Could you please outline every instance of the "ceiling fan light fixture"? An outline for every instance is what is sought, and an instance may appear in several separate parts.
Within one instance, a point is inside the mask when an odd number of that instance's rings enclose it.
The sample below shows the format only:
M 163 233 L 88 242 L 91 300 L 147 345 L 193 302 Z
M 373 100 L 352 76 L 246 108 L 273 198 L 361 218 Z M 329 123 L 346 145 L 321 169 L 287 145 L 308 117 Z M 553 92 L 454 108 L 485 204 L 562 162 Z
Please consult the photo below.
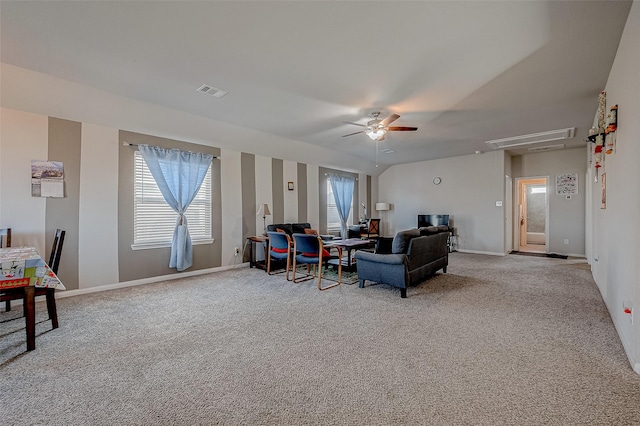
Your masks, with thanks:
M 366 135 L 371 139 L 375 141 L 377 141 L 381 140 L 385 136 L 387 132 L 386 129 L 382 128 L 371 128 L 373 129 L 369 129 L 366 131 Z

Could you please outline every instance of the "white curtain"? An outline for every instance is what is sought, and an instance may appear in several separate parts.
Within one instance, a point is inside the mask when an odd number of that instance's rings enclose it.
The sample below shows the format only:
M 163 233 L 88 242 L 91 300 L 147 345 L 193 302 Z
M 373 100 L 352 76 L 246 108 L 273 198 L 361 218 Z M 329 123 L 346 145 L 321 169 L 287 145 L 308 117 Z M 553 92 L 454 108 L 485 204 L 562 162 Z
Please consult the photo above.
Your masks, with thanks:
M 138 148 L 167 203 L 178 214 L 172 242 L 169 267 L 182 271 L 192 266 L 193 260 L 192 244 L 188 229 L 185 212 L 198 192 L 214 156 L 208 154 L 187 152 L 176 149 L 168 149 L 140 144 Z
M 355 185 L 355 179 L 347 176 L 329 175 L 329 178 L 337 209 L 341 224 L 341 235 L 343 239 L 348 239 L 348 229 L 347 222 L 351 208 L 354 187 Z

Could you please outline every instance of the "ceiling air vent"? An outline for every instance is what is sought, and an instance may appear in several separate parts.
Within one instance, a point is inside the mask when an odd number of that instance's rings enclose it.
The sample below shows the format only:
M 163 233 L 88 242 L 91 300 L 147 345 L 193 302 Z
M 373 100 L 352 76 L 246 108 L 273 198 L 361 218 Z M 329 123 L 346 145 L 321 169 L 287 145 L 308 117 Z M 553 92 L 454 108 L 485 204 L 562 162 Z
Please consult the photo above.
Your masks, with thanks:
M 197 91 L 213 96 L 217 98 L 221 98 L 227 94 L 228 92 L 213 87 L 208 85 L 202 85 L 201 87 L 197 89 Z
M 563 144 L 554 144 L 556 145 L 552 145 L 540 147 L 536 147 L 528 148 L 529 153 L 530 152 L 537 152 L 562 149 L 566 146 Z
M 558 140 L 569 139 L 574 137 L 575 127 L 563 129 L 513 137 L 501 139 L 492 140 L 484 142 L 494 149 L 502 149 L 515 147 L 519 147 Z

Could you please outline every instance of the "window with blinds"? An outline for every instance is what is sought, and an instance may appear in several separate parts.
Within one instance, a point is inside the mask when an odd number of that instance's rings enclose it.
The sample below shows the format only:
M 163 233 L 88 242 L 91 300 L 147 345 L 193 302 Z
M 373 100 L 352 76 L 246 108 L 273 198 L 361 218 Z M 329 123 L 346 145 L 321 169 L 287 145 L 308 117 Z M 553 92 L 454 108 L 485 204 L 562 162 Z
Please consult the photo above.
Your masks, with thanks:
M 139 151 L 135 151 L 134 178 L 134 243 L 131 248 L 138 249 L 164 247 L 171 245 L 178 215 L 166 202 Z M 211 168 L 210 166 L 198 193 L 187 210 L 186 215 L 188 223 L 189 232 L 193 243 L 212 243 L 211 220 Z
M 339 233 L 341 229 L 341 222 L 331 184 L 328 178 L 327 180 L 327 231 L 331 233 Z M 353 212 L 354 208 L 351 208 L 347 222 L 348 224 L 352 222 Z

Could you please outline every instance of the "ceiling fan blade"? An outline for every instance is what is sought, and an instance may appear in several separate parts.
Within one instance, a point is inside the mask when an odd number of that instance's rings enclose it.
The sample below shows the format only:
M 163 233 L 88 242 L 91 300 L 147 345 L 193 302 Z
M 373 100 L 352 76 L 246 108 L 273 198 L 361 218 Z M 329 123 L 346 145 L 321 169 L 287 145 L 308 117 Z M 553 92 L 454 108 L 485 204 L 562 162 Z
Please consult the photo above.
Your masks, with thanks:
M 387 126 L 399 118 L 400 118 L 400 116 L 396 114 L 392 114 L 392 115 L 382 120 L 381 124 L 386 127 Z
M 356 132 L 344 135 L 341 137 L 345 137 L 354 135 L 362 133 L 364 133 L 364 131 L 358 131 L 360 132 Z
M 358 126 L 362 127 L 366 127 L 366 125 L 358 123 L 346 121 L 343 121 L 344 124 L 349 124 Z
M 413 127 L 397 126 L 392 126 L 387 128 L 388 131 L 416 131 L 417 129 L 417 127 Z

